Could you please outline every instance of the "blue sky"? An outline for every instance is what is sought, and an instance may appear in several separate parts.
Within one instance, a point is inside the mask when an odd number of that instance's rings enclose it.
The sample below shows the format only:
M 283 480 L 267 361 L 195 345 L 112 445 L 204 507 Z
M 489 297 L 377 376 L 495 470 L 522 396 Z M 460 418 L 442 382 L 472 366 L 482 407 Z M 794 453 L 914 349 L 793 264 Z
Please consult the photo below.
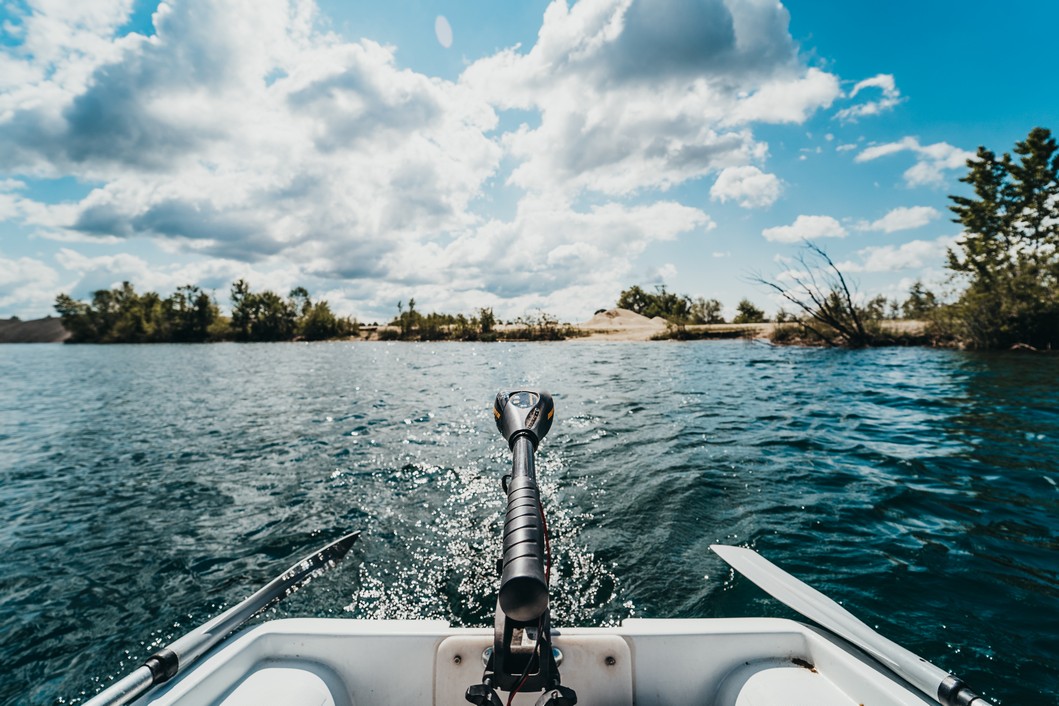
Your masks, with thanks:
M 453 312 L 491 306 L 503 319 L 543 310 L 569 321 L 586 320 L 632 283 L 721 300 L 729 315 L 743 296 L 774 313 L 780 302 L 753 277 L 785 279 L 806 238 L 822 246 L 867 295 L 902 299 L 915 279 L 945 290 L 944 252 L 961 236 L 946 207 L 977 145 L 1007 152 L 1034 127 L 1058 124 L 1054 87 L 1059 58 L 1050 48 L 1059 13 L 1056 3 L 824 3 L 801 0 L 584 0 L 580 2 L 427 2 L 349 3 L 338 0 L 169 0 L 86 0 L 76 3 L 0 0 L 0 316 L 43 317 L 60 291 L 82 298 L 125 280 L 165 295 L 187 282 L 215 292 L 223 307 L 234 278 L 283 293 L 300 284 L 344 313 L 369 321 L 392 317 L 398 301 L 415 298 L 420 309 Z

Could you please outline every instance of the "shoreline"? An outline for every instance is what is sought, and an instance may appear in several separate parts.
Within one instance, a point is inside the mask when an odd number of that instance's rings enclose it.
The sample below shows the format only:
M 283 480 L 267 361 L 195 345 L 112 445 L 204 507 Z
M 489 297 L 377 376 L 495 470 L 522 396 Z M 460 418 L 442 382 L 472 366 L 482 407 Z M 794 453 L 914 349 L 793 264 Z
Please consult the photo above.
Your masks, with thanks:
M 628 312 L 632 317 L 621 313 L 600 321 L 602 314 L 583 324 L 564 324 L 563 327 L 577 333 L 554 342 L 685 342 L 693 340 L 727 340 L 740 339 L 769 341 L 776 328 L 785 325 L 772 322 L 748 324 L 705 324 L 684 326 L 685 338 L 679 336 L 666 336 L 669 324 L 659 319 L 650 319 Z M 63 328 L 59 317 L 47 317 L 42 319 L 23 321 L 16 319 L 0 319 L 0 344 L 47 343 L 64 343 L 71 335 Z M 378 331 L 387 329 L 397 331 L 397 327 L 385 326 L 362 326 L 360 336 L 311 342 L 393 342 L 379 338 Z M 886 323 L 886 327 L 896 333 L 909 333 L 923 330 L 923 321 L 895 320 Z M 512 339 L 499 339 L 494 342 L 550 342 L 545 339 Z M 518 330 L 521 326 L 514 324 L 496 326 L 498 332 Z M 447 339 L 425 342 L 458 343 L 463 341 Z M 471 342 L 490 343 L 494 341 L 467 341 Z M 303 343 L 308 341 L 294 340 L 289 342 Z

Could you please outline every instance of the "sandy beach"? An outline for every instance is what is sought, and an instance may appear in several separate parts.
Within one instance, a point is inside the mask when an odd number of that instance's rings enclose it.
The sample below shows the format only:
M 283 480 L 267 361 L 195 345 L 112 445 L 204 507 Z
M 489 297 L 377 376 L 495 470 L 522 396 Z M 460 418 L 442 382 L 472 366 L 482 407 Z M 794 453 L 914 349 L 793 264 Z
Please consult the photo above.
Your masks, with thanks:
M 574 327 L 587 333 L 587 336 L 569 340 L 603 341 L 647 341 L 666 331 L 667 321 L 660 317 L 648 318 L 635 312 L 625 309 L 616 308 L 598 313 L 586 322 L 574 324 Z M 695 332 L 708 331 L 723 339 L 728 334 L 732 336 L 749 335 L 754 338 L 768 338 L 775 324 L 764 323 L 762 324 L 732 324 L 690 325 L 686 327 L 688 331 Z
M 589 321 L 573 325 L 578 329 L 589 333 L 586 337 L 577 340 L 594 340 L 639 341 L 649 340 L 654 336 L 665 331 L 666 321 L 660 317 L 649 318 L 629 310 L 615 308 L 595 314 Z

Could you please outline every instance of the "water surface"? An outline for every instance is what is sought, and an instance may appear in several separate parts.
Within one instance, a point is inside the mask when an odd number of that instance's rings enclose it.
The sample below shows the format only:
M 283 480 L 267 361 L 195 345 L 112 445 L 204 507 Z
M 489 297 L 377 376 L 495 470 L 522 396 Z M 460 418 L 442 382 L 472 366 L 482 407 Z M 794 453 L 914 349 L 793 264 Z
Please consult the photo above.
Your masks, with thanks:
M 456 625 L 488 625 L 492 618 L 503 504 L 499 480 L 511 463 L 488 410 L 497 390 L 525 384 L 546 387 L 557 399 L 557 421 L 537 461 L 557 561 L 553 614 L 558 625 L 613 625 L 628 617 L 793 615 L 733 573 L 707 549 L 714 542 L 748 545 L 835 598 L 890 638 L 957 674 L 999 704 L 1055 704 L 1059 691 L 1059 358 L 912 349 L 839 351 L 780 348 L 742 342 L 554 344 L 222 344 L 203 346 L 0 346 L 0 704 L 75 704 L 138 664 L 146 655 L 267 582 L 301 555 L 354 528 L 364 532 L 348 561 L 271 612 L 273 616 L 298 615 L 445 619 Z

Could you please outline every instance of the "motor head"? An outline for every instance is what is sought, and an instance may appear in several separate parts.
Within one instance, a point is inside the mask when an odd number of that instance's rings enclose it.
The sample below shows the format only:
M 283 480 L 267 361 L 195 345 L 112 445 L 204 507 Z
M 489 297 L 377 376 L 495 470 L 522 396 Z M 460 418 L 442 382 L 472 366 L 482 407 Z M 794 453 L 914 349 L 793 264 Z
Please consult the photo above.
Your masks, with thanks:
M 550 429 L 554 413 L 554 403 L 552 397 L 545 391 L 519 390 L 498 393 L 494 405 L 494 414 L 497 427 L 512 448 L 518 436 L 525 436 L 530 439 L 535 450 Z

